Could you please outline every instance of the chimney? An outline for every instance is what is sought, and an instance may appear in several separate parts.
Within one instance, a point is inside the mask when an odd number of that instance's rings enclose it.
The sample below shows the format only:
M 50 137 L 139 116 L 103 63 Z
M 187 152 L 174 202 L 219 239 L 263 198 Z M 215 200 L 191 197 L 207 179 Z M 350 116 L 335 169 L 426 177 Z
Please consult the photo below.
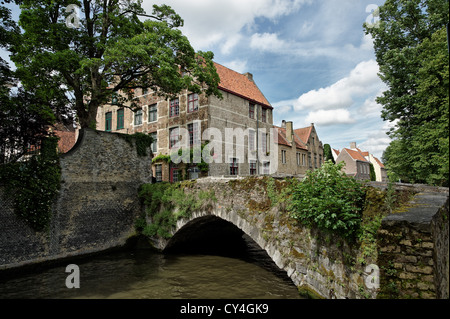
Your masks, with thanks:
M 286 121 L 284 120 L 282 120 L 281 126 L 282 128 L 286 128 Z
M 244 77 L 245 76 L 251 81 L 253 81 L 253 77 L 252 73 L 246 72 L 248 73 L 244 73 Z
M 356 142 L 351 142 L 350 145 L 350 149 L 356 149 Z
M 286 123 L 286 137 L 288 141 L 288 142 L 292 143 L 293 141 L 293 122 L 291 121 L 287 122 Z

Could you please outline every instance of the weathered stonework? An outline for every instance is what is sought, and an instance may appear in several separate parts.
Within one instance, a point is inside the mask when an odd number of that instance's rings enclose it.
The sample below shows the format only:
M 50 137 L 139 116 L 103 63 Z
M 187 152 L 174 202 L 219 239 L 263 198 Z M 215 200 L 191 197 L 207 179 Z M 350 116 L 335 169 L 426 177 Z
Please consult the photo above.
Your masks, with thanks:
M 279 268 L 284 270 L 301 292 L 324 298 L 348 298 L 352 299 L 385 297 L 400 298 L 445 298 L 448 294 L 448 216 L 448 193 L 436 193 L 420 194 L 415 199 L 418 204 L 416 217 L 424 223 L 417 224 L 404 222 L 400 214 L 386 218 L 379 232 L 378 252 L 373 258 L 363 257 L 363 248 L 351 245 L 336 236 L 325 235 L 316 230 L 300 226 L 288 216 L 282 202 L 272 207 L 263 178 L 244 179 L 209 178 L 197 180 L 186 192 L 214 191 L 217 201 L 215 205 L 206 210 L 196 211 L 188 218 L 178 220 L 176 227 L 172 232 L 173 237 L 169 239 L 153 238 L 153 245 L 162 251 L 181 242 L 186 243 L 208 226 L 207 222 L 215 217 L 230 222 L 252 238 L 261 248 L 265 250 Z M 367 285 L 367 281 L 373 273 L 365 268 L 369 265 L 379 266 L 381 279 L 381 289 Z M 395 296 L 386 296 L 387 283 L 394 275 L 402 293 Z M 434 208 L 440 209 L 441 215 L 433 214 L 421 196 L 436 199 Z M 409 206 L 408 213 L 412 210 Z
M 139 185 L 151 182 L 150 168 L 151 162 L 150 156 L 139 157 L 135 147 L 124 138 L 114 134 L 90 130 L 82 130 L 74 148 L 60 157 L 61 173 L 61 187 L 55 203 L 49 231 L 36 232 L 16 216 L 11 202 L 1 198 L 2 202 L 0 213 L 0 270 L 46 261 L 95 252 L 123 245 L 134 232 L 134 223 L 142 210 L 137 194 Z
M 448 197 L 441 193 L 431 192 L 429 193 L 419 193 L 404 211 L 395 212 L 384 219 L 378 234 L 379 257 L 378 262 L 381 272 L 381 285 L 380 298 L 448 298 L 448 266 L 449 262 L 448 247 Z

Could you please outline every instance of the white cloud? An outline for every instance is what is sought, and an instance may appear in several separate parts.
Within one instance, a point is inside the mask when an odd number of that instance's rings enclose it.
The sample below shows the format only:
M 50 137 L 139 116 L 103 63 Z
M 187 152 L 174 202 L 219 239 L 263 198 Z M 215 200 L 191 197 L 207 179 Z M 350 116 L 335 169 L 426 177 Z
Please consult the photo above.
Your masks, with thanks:
M 149 14 L 152 10 L 152 4 L 166 4 L 172 7 L 183 19 L 185 23 L 182 29 L 196 50 L 202 50 L 209 49 L 215 45 L 221 46 L 221 50 L 225 53 L 229 53 L 237 42 L 237 37 L 244 28 L 250 29 L 254 26 L 256 18 L 265 18 L 275 21 L 279 18 L 297 11 L 303 4 L 311 2 L 310 0 L 248 0 L 244 1 L 240 0 L 193 0 L 185 1 L 177 0 L 144 0 L 143 7 Z
M 286 48 L 286 43 L 282 40 L 279 39 L 277 34 L 271 33 L 264 33 L 262 34 L 256 33 L 252 35 L 250 42 L 250 46 L 251 48 L 269 52 L 272 51 L 277 52 Z
M 351 116 L 349 111 L 345 109 L 337 109 L 335 110 L 321 110 L 310 112 L 304 121 L 304 125 L 308 125 L 309 123 L 313 123 L 316 125 L 324 126 L 340 124 L 352 124 L 356 122 Z
M 348 76 L 327 87 L 316 90 L 312 90 L 300 96 L 294 106 L 295 110 L 312 109 L 331 109 L 348 108 L 352 106 L 354 102 L 354 98 L 366 95 L 379 90 L 381 82 L 377 74 L 379 69 L 378 64 L 373 60 L 369 60 L 360 63 L 352 70 Z
M 223 64 L 227 67 L 235 71 L 240 73 L 244 73 L 248 71 L 247 68 L 247 61 L 239 60 L 231 60 L 233 61 L 226 62 Z

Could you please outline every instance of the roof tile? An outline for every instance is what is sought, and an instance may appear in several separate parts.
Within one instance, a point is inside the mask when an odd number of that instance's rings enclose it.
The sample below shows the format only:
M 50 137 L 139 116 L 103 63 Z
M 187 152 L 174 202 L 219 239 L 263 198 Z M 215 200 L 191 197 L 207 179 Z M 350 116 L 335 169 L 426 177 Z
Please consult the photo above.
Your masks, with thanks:
M 257 86 L 254 81 L 250 80 L 246 75 L 236 72 L 217 63 L 214 63 L 218 74 L 220 78 L 219 89 L 232 93 L 245 98 L 253 102 L 272 108 L 272 107 L 268 101 L 262 93 Z

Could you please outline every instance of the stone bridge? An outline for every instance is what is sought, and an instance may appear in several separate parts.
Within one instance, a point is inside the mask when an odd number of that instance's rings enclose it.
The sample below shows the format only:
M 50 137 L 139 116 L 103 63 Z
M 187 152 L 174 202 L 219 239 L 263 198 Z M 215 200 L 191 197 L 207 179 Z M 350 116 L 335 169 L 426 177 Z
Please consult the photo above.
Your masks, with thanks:
M 163 251 L 168 251 L 180 249 L 184 251 L 207 244 L 212 252 L 224 248 L 219 246 L 238 247 L 239 243 L 238 237 L 245 234 L 263 249 L 278 267 L 287 273 L 301 293 L 310 297 L 329 298 L 376 298 L 380 291 L 385 298 L 442 298 L 448 295 L 448 217 L 448 189 L 416 186 L 414 191 L 419 192 L 404 211 L 385 218 L 379 231 L 377 250 L 368 255 L 362 246 L 355 245 L 351 246 L 337 236 L 328 235 L 300 226 L 288 216 L 283 203 L 271 207 L 269 195 L 265 186 L 264 178 L 256 178 L 232 180 L 217 178 L 208 178 L 186 183 L 185 190 L 186 194 L 213 190 L 217 200 L 208 202 L 205 208 L 192 212 L 189 218 L 179 219 L 170 239 L 153 238 L 153 245 Z M 391 282 L 395 283 L 398 287 L 396 292 L 386 290 Z M 381 282 L 381 289 L 377 289 L 376 282 L 370 279 L 377 275 Z M 399 189 L 411 189 L 412 186 L 398 185 Z M 375 182 L 374 186 L 383 188 L 387 186 Z M 280 188 L 284 181 L 279 181 Z
M 348 245 L 345 241 L 331 235 L 324 235 L 315 230 L 300 227 L 290 219 L 282 201 L 273 206 L 270 194 L 261 182 L 265 179 L 250 178 L 233 180 L 204 178 L 193 182 L 183 182 L 185 192 L 194 194 L 203 191 L 214 191 L 215 198 L 207 201 L 187 218 L 178 220 L 170 239 L 153 238 L 153 245 L 164 251 L 193 247 L 199 244 L 210 243 L 213 250 L 218 244 L 235 249 L 244 233 L 263 249 L 280 269 L 284 270 L 302 293 L 324 298 L 373 298 L 384 296 L 395 298 L 448 298 L 448 189 L 416 187 L 418 193 L 408 209 L 386 217 L 378 234 L 378 248 L 370 254 L 360 247 Z M 129 239 L 136 235 L 135 222 L 142 214 L 143 208 L 137 195 L 139 185 L 151 182 L 150 170 L 151 158 L 138 156 L 132 143 L 121 135 L 89 130 L 83 130 L 74 148 L 60 159 L 62 177 L 60 193 L 54 204 L 52 220 L 47 230 L 43 232 L 36 232 L 14 214 L 12 201 L 2 197 L 2 189 L 0 184 L 0 274 L 26 266 L 55 261 L 64 262 L 68 259 L 125 245 Z M 375 289 L 368 283 L 375 273 L 366 270 L 366 265 L 377 265 L 380 271 L 380 290 Z M 382 287 L 388 287 L 393 291 L 388 291 Z M 281 188 L 284 181 L 278 181 Z

